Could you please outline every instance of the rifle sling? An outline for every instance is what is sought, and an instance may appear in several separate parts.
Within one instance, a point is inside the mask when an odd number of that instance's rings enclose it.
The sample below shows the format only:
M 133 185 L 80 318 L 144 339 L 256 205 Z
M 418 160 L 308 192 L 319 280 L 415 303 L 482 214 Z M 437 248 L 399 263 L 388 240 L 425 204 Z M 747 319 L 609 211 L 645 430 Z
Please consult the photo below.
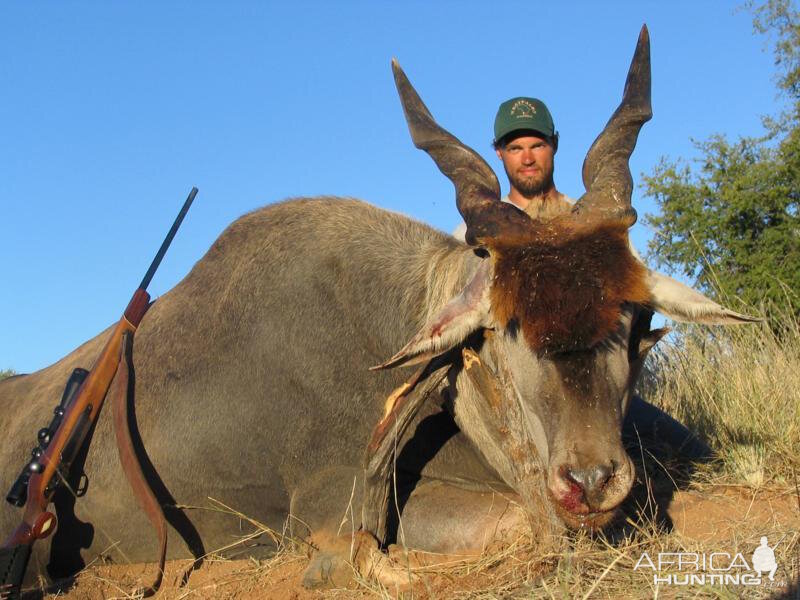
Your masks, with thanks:
M 132 355 L 133 335 L 126 331 L 122 337 L 120 359 L 111 393 L 111 399 L 114 427 L 119 455 L 123 470 L 139 506 L 145 513 L 155 529 L 158 537 L 160 548 L 159 569 L 155 580 L 151 586 L 140 590 L 144 597 L 152 596 L 157 592 L 162 582 L 164 572 L 167 544 L 167 529 L 165 517 L 161 506 L 145 477 L 131 437 L 128 410 L 134 399 L 134 390 L 130 382 L 130 373 L 133 368 Z

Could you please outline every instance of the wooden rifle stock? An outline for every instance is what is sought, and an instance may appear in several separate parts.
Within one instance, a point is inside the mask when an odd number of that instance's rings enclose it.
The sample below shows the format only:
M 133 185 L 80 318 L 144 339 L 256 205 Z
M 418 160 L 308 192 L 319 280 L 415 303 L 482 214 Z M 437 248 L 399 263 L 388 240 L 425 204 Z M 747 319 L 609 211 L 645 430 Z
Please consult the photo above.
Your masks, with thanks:
M 18 597 L 33 543 L 48 536 L 55 530 L 57 523 L 55 515 L 47 510 L 61 478 L 66 479 L 68 474 L 58 469 L 62 462 L 71 463 L 73 456 L 61 456 L 67 444 L 77 452 L 84 443 L 84 437 L 96 420 L 115 375 L 119 362 L 123 336 L 126 332 L 133 336 L 150 305 L 150 298 L 146 288 L 197 193 L 197 188 L 193 188 L 140 285 L 134 293 L 128 305 L 88 375 L 65 412 L 62 422 L 37 461 L 41 467 L 30 474 L 22 522 L 5 541 L 0 549 L 0 599 Z

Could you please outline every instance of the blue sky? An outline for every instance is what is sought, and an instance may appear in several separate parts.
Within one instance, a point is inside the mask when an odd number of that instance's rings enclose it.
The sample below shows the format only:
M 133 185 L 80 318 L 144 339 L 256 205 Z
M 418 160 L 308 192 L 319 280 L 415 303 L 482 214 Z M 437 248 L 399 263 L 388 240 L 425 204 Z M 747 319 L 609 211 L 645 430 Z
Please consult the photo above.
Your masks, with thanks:
M 396 56 L 438 121 L 503 173 L 490 147 L 493 117 L 499 103 L 514 95 L 540 96 L 551 108 L 562 142 L 555 162 L 558 189 L 576 198 L 583 192 L 579 171 L 586 151 L 617 105 L 640 26 L 647 23 L 651 33 L 654 119 L 644 127 L 630 166 L 636 182 L 663 157 L 696 157 L 691 141 L 720 131 L 735 136 L 761 133 L 760 116 L 778 111 L 772 54 L 765 38 L 752 34 L 751 15 L 726 2 L 579 2 L 557 7 L 542 3 L 414 2 L 110 2 L 5 2 L 0 10 L 0 132 L 0 253 L 4 273 L 0 305 L 0 367 L 27 373 L 49 365 L 119 317 L 192 185 L 199 187 L 198 196 L 149 290 L 154 298 L 176 285 L 228 224 L 247 211 L 287 197 L 326 194 L 358 197 L 449 231 L 459 222 L 452 187 L 427 156 L 411 144 L 391 76 L 390 59 Z M 633 229 L 633 241 L 642 251 L 652 233 L 639 223 Z M 634 203 L 641 216 L 655 209 L 636 189 Z

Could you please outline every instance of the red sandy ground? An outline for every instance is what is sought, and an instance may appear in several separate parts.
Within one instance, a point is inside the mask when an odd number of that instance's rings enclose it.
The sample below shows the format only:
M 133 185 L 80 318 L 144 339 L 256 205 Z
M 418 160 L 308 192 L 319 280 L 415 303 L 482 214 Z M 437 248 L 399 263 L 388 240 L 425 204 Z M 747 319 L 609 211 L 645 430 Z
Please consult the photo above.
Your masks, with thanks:
M 169 600 L 187 598 L 239 599 L 243 600 L 273 598 L 284 600 L 303 600 L 322 597 L 375 598 L 377 594 L 364 587 L 349 590 L 317 591 L 307 590 L 301 586 L 302 574 L 308 562 L 306 556 L 285 554 L 271 561 L 233 560 L 210 560 L 191 574 L 186 585 L 181 585 L 182 574 L 190 564 L 190 560 L 174 561 L 167 564 L 165 580 L 158 598 Z M 745 488 L 721 487 L 710 493 L 678 492 L 669 510 L 675 529 L 682 537 L 702 543 L 713 543 L 736 539 L 738 530 L 746 524 L 748 530 L 768 532 L 778 529 L 798 531 L 800 527 L 800 499 L 793 493 L 754 492 Z M 111 598 L 135 598 L 130 591 L 153 577 L 154 565 L 105 565 L 89 567 L 79 575 L 71 589 L 44 598 L 103 600 Z M 454 593 L 468 595 L 470 589 L 485 590 L 487 581 L 480 581 L 481 574 L 454 577 L 438 577 L 431 579 L 416 597 L 446 598 Z M 35 591 L 32 597 L 43 597 Z

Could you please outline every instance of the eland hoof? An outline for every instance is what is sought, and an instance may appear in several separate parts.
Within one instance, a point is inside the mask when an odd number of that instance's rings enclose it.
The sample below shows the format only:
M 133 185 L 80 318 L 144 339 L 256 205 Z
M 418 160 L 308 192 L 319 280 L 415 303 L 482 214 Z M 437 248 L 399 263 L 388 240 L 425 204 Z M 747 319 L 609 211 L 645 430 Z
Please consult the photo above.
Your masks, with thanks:
M 321 551 L 312 555 L 311 560 L 302 577 L 302 585 L 308 589 L 330 589 L 347 587 L 353 580 L 356 573 L 353 566 L 347 559 L 347 554 L 334 551 L 327 552 Z

